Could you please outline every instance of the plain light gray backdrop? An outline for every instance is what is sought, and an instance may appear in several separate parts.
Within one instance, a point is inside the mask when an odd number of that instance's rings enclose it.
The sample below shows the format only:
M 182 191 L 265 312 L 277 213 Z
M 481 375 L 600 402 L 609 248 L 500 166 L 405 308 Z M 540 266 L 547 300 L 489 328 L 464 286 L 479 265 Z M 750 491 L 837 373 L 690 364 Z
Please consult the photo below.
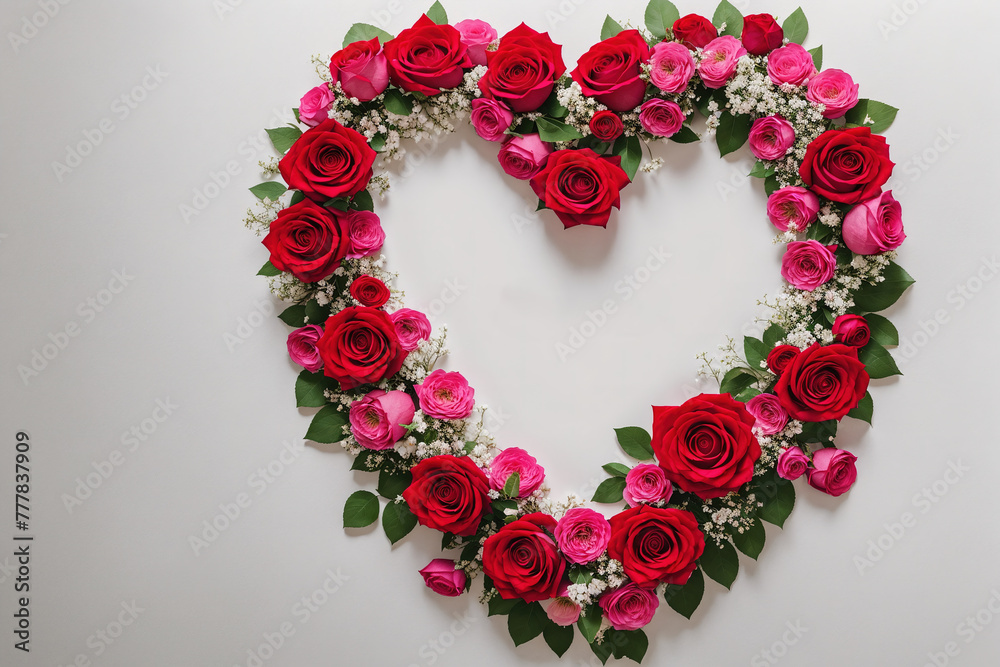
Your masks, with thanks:
M 383 21 L 391 33 L 410 25 L 425 8 L 421 2 L 68 2 L 18 0 L 1 9 L 2 157 L 0 411 L 0 663 L 7 665 L 256 665 L 339 665 L 589 665 L 592 657 L 580 637 L 561 664 L 540 640 L 514 650 L 502 619 L 486 619 L 473 596 L 445 600 L 426 589 L 416 571 L 439 553 L 437 535 L 421 528 L 392 550 L 379 530 L 344 532 L 340 518 L 345 497 L 372 477 L 348 471 L 350 459 L 337 448 L 289 447 L 305 432 L 309 415 L 294 408 L 295 369 L 284 354 L 285 327 L 276 318 L 265 280 L 254 276 L 267 254 L 241 222 L 267 148 L 262 136 L 316 81 L 309 58 L 332 53 L 353 21 Z M 826 65 L 851 72 L 864 95 L 902 108 L 888 136 L 898 167 L 893 181 L 909 236 L 899 260 L 919 281 L 890 313 L 906 344 L 895 354 L 906 377 L 874 383 L 875 427 L 845 422 L 842 442 L 859 456 L 859 482 L 848 495 L 832 500 L 797 482 L 798 505 L 783 531 L 771 528 L 759 564 L 746 560 L 731 593 L 712 583 L 690 623 L 665 607 L 649 627 L 649 665 L 766 665 L 926 664 L 983 665 L 1000 654 L 999 593 L 995 507 L 997 291 L 995 206 L 998 140 L 991 118 L 999 101 L 990 33 L 1000 17 L 996 3 L 883 0 L 830 3 L 802 0 L 812 28 L 806 46 L 824 45 Z M 449 324 L 452 352 L 446 367 L 463 371 L 500 417 L 495 429 L 502 445 L 526 447 L 546 466 L 554 495 L 592 492 L 603 464 L 618 457 L 612 427 L 649 424 L 651 404 L 675 404 L 698 389 L 694 356 L 751 326 L 757 298 L 779 287 L 778 259 L 760 185 L 745 178 L 752 161 L 745 152 L 720 160 L 713 145 L 659 147 L 667 166 L 629 187 L 608 229 L 563 230 L 550 214 L 536 215 L 528 187 L 501 174 L 490 146 L 463 128 L 395 169 L 393 191 L 378 208 L 389 236 L 385 249 L 410 306 L 430 311 L 435 325 Z M 639 23 L 644 1 L 546 0 L 483 4 L 453 0 L 446 5 L 453 20 L 478 16 L 506 31 L 522 20 L 563 42 L 569 64 L 596 41 L 606 12 Z M 32 441 L 32 652 L 13 650 L 13 437 L 23 429 Z M 563 361 L 555 352 L 608 299 L 616 309 L 577 352 Z M 788 15 L 800 0 L 737 2 L 743 12 Z M 671 254 L 665 265 L 647 275 L 640 269 L 654 251 Z M 680 11 L 712 14 L 711 0 L 686 0 Z M 632 294 L 615 286 L 631 274 L 646 281 Z

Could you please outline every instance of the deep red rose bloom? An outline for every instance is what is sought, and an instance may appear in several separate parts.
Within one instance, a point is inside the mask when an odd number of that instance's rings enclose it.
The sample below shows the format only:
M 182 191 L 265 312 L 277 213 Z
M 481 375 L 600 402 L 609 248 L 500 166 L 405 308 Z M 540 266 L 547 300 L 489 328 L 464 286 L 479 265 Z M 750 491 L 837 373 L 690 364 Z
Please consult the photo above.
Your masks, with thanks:
M 538 33 L 523 23 L 504 35 L 496 52 L 486 51 L 488 70 L 480 80 L 478 85 L 484 97 L 502 102 L 515 112 L 521 113 L 535 111 L 543 104 L 552 92 L 556 82 L 565 72 L 566 68 L 561 53 L 562 47 L 553 43 L 547 33 Z
M 594 114 L 589 124 L 590 129 L 594 136 L 602 142 L 612 142 L 623 134 L 624 129 L 622 120 L 619 115 L 609 110 L 601 110 Z
M 690 49 L 703 48 L 710 42 L 718 36 L 718 30 L 708 18 L 695 14 L 689 14 L 675 21 L 672 28 L 674 38 Z
M 352 281 L 349 291 L 352 297 L 364 306 L 376 308 L 381 308 L 390 299 L 390 290 L 382 281 L 377 278 L 367 275 L 362 275 Z
M 411 469 L 412 481 L 401 495 L 421 525 L 462 536 L 472 536 L 477 530 L 482 516 L 490 509 L 488 477 L 467 457 L 458 457 L 450 455 L 441 455 L 424 459 Z
M 631 182 L 621 166 L 620 156 L 598 156 L 592 149 L 564 149 L 551 154 L 542 170 L 531 179 L 530 184 L 534 192 L 546 207 L 554 211 L 566 228 L 582 224 L 605 227 L 610 217 L 611 207 L 620 207 L 620 190 Z
M 450 89 L 460 86 L 464 77 L 464 68 L 472 68 L 473 64 L 468 54 L 467 47 L 462 43 L 460 31 L 450 25 L 438 25 L 423 14 L 411 28 L 402 30 L 398 36 L 384 44 L 383 51 L 387 60 L 390 79 L 392 83 L 407 92 L 417 92 L 430 96 L 439 94 L 442 89 Z
M 867 321 L 863 316 L 851 314 L 845 314 L 837 317 L 832 327 L 832 332 L 836 337 L 836 341 L 851 347 L 860 348 L 864 347 L 871 340 L 871 332 Z
M 352 196 L 366 188 L 373 174 L 372 166 L 377 154 L 369 145 L 365 137 L 353 129 L 345 128 L 332 118 L 306 131 L 291 147 L 278 164 L 282 177 L 291 189 L 299 189 L 309 198 L 318 202 L 324 202 L 332 198 Z
M 676 407 L 654 407 L 652 445 L 658 461 L 669 479 L 684 491 L 693 493 L 704 499 L 720 497 L 736 490 L 752 478 L 754 465 L 761 455 L 760 446 L 752 431 L 755 419 L 746 409 L 744 404 L 734 400 L 727 394 L 701 394 Z
M 643 101 L 646 89 L 646 82 L 640 78 L 642 64 L 649 61 L 649 49 L 645 40 L 637 30 L 627 30 L 596 44 L 579 59 L 577 66 L 572 72 L 572 77 L 581 87 L 584 94 L 593 97 L 613 111 L 631 111 Z
M 329 209 L 318 205 L 309 200 L 303 200 L 298 203 L 280 211 L 262 242 L 271 253 L 270 261 L 277 269 L 291 273 L 300 280 L 307 283 L 316 282 L 331 275 L 346 255 L 349 247 L 349 238 L 345 228 L 345 218 L 340 211 Z
M 792 418 L 803 421 L 818 422 L 841 418 L 858 405 L 866 393 L 870 379 L 863 363 L 859 361 L 857 349 L 841 344 L 822 346 L 817 342 L 802 352 L 788 365 L 776 384 L 775 391 L 781 404 Z
M 827 130 L 809 144 L 800 167 L 800 176 L 814 193 L 839 203 L 854 204 L 876 197 L 891 175 L 894 165 L 889 156 L 889 147 L 884 137 L 872 134 L 868 126 L 844 129 Z
M 671 508 L 658 508 L 647 505 L 640 505 L 623 511 L 610 519 L 612 535 L 608 548 L 609 557 L 622 562 L 625 574 L 638 585 L 644 587 L 654 587 L 660 583 L 683 585 L 688 580 L 705 548 L 704 537 L 693 514 L 686 510 Z
M 324 374 L 338 381 L 342 389 L 347 390 L 365 384 L 378 382 L 397 373 L 408 355 L 399 342 L 394 324 L 387 313 L 374 308 L 351 306 L 328 318 L 324 326 L 324 334 L 316 346 L 324 363 Z
M 556 543 L 551 534 L 558 522 L 545 513 L 533 513 L 504 526 L 495 534 L 486 539 L 483 550 L 483 572 L 488 575 L 503 599 L 519 598 L 528 602 L 541 601 L 556 597 L 566 569 L 566 562 L 558 551 Z
M 751 55 L 765 55 L 782 45 L 784 35 L 782 27 L 778 24 L 773 16 L 768 14 L 745 15 L 741 39 L 744 46 Z
M 767 357 L 766 363 L 768 367 L 774 374 L 779 376 L 783 373 L 787 366 L 794 358 L 800 354 L 800 349 L 792 345 L 780 345 L 773 348 Z

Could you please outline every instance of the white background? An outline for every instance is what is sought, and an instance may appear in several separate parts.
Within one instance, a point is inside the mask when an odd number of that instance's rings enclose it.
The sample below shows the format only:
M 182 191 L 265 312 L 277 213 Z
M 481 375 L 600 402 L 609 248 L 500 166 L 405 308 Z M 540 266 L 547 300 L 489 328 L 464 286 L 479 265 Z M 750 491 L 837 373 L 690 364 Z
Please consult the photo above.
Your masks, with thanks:
M 39 1 L 3 3 L 0 260 L 0 462 L 0 663 L 10 665 L 122 665 L 246 665 L 269 632 L 294 629 L 266 665 L 557 665 L 541 639 L 513 649 L 503 619 L 484 619 L 474 596 L 444 600 L 426 589 L 416 571 L 439 553 L 437 534 L 420 528 L 392 550 L 380 530 L 344 531 L 340 518 L 345 497 L 374 478 L 349 471 L 350 458 L 337 448 L 310 446 L 279 463 L 284 444 L 304 434 L 309 414 L 294 407 L 295 368 L 284 355 L 285 325 L 264 313 L 275 307 L 264 279 L 253 276 L 268 255 L 241 223 L 264 151 L 263 133 L 317 81 L 308 58 L 336 50 L 351 23 L 384 19 L 394 34 L 416 20 L 424 2 L 274 2 L 68 3 L 43 23 Z M 807 46 L 825 45 L 826 65 L 850 71 L 866 95 L 903 109 L 888 136 L 898 168 L 893 182 L 909 236 L 899 260 L 919 282 L 889 313 L 907 344 L 895 353 L 906 377 L 873 383 L 875 428 L 845 421 L 840 442 L 859 456 L 859 480 L 849 495 L 832 500 L 798 482 L 798 506 L 782 531 L 772 528 L 759 564 L 746 560 L 731 593 L 712 583 L 692 622 L 663 607 L 649 628 L 648 665 L 763 665 L 770 646 L 786 665 L 922 665 L 954 641 L 950 665 L 994 665 L 1000 650 L 1000 623 L 964 627 L 1000 588 L 995 490 L 997 285 L 989 266 L 1000 240 L 993 205 L 998 174 L 994 29 L 1000 16 L 996 3 L 881 0 L 828 3 L 803 0 L 812 27 Z M 752 323 L 757 298 L 781 285 L 760 183 L 744 180 L 751 163 L 746 151 L 720 161 L 713 145 L 660 147 L 668 165 L 629 187 L 608 228 L 563 230 L 549 212 L 534 218 L 530 189 L 500 172 L 491 146 L 464 129 L 394 171 L 393 191 L 378 208 L 389 236 L 386 252 L 412 307 L 434 311 L 433 323 L 450 325 L 450 369 L 461 369 L 502 419 L 498 439 L 536 453 L 556 494 L 592 492 L 603 464 L 619 456 L 612 427 L 650 424 L 650 404 L 676 404 L 697 389 L 695 356 Z M 597 39 L 609 2 L 544 0 L 481 4 L 450 0 L 450 18 L 483 17 L 504 32 L 523 20 L 563 43 L 570 64 Z M 32 649 L 29 656 L 13 650 L 13 437 L 27 430 L 32 442 Z M 563 362 L 554 351 L 607 298 L 618 310 L 580 351 Z M 645 263 L 652 246 L 673 255 L 630 299 L 615 291 L 615 283 Z M 252 502 L 197 555 L 189 542 L 243 492 Z M 72 322 L 80 329 L 36 377 L 17 372 Z M 133 452 L 121 437 L 154 415 L 157 399 L 178 406 Z M 120 464 L 71 512 L 64 500 L 118 450 Z M 306 620 L 295 605 L 324 586 L 330 571 L 340 587 Z M 97 636 L 132 602 L 143 611 L 110 645 Z M 101 140 L 68 174 L 53 170 L 87 134 Z M 799 0 L 737 3 L 744 12 L 791 13 Z M 105 299 L 115 270 L 131 276 L 125 289 L 92 313 L 86 299 Z M 614 2 L 615 17 L 641 22 L 643 1 Z M 591 664 L 591 653 L 579 636 L 562 665 Z M 714 2 L 687 0 L 680 9 L 711 15 Z M 443 309 L 433 301 L 457 282 L 459 296 Z M 887 531 L 907 513 L 914 518 L 901 536 Z M 281 473 L 263 485 L 256 471 L 269 465 Z M 950 466 L 965 470 L 953 485 L 943 481 Z M 937 483 L 933 503 L 914 498 Z M 957 296 L 960 284 L 976 291 L 972 300 Z M 31 35 L 14 49 L 9 32 Z M 185 221 L 180 206 L 202 207 Z M 94 134 L 106 118 L 114 131 Z

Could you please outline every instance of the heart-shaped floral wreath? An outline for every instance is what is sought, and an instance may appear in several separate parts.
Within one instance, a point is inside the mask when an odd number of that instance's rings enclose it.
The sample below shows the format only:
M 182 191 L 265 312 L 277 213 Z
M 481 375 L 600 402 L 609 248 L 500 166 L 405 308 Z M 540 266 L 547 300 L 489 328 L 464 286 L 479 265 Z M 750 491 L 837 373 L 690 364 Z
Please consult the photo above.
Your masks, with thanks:
M 840 69 L 821 70 L 822 48 L 803 49 L 808 24 L 800 8 L 779 25 L 771 14 L 744 16 L 724 0 L 711 20 L 692 14 L 682 17 L 671 1 L 653 0 L 645 12 L 645 29 L 624 28 L 608 16 L 601 37 L 567 76 L 559 45 L 522 23 L 502 37 L 486 22 L 468 19 L 451 26 L 440 3 L 395 37 L 371 25 L 355 24 L 331 60 L 315 59 L 323 84 L 306 93 L 295 112 L 297 123 L 267 131 L 282 159 L 261 165 L 275 179 L 250 188 L 260 201 L 247 223 L 262 234 L 271 258 L 261 270 L 278 296 L 293 303 L 279 317 L 291 327 L 287 352 L 303 369 L 295 385 L 298 406 L 318 408 L 305 437 L 319 443 L 340 443 L 355 459 L 352 469 L 377 472 L 384 531 L 394 544 L 420 523 L 443 533 L 442 547 L 458 556 L 434 560 L 420 571 L 430 589 L 449 597 L 468 591 L 477 572 L 484 572 L 483 600 L 491 615 L 504 614 L 515 645 L 541 635 L 559 656 L 572 644 L 574 623 L 602 662 L 613 656 L 641 660 L 649 643 L 643 631 L 663 597 L 674 610 L 689 618 L 704 595 L 704 574 L 729 588 L 739 568 L 738 550 L 755 559 L 765 543 L 764 520 L 781 526 L 795 504 L 792 480 L 805 474 L 810 487 L 837 496 L 855 481 L 855 456 L 832 445 L 839 421 L 846 416 L 871 422 L 873 406 L 868 380 L 899 373 L 885 346 L 898 344 L 897 330 L 877 312 L 891 306 L 914 280 L 892 260 L 904 237 L 899 204 L 883 188 L 893 169 L 883 132 L 897 112 L 888 105 L 858 97 L 858 86 Z M 731 342 L 704 370 L 720 381 L 720 393 L 699 395 L 678 406 L 653 408 L 652 434 L 639 427 L 616 428 L 619 445 L 638 465 L 611 464 L 592 501 L 627 505 L 609 520 L 576 498 L 549 500 L 542 467 L 522 448 L 496 449 L 466 377 L 433 367 L 445 351 L 445 332 L 435 336 L 425 315 L 403 307 L 380 253 L 384 237 L 371 192 L 385 193 L 389 180 L 372 167 L 404 156 L 402 141 L 454 130 L 451 120 L 468 115 L 481 138 L 499 143 L 499 163 L 507 174 L 524 181 L 565 226 L 604 225 L 642 162 L 643 143 L 666 138 L 682 144 L 700 139 L 688 123 L 696 110 L 706 119 L 703 136 L 714 136 L 723 156 L 748 144 L 758 160 L 750 175 L 764 180 L 768 218 L 787 245 L 780 272 L 788 283 L 777 297 L 765 300 L 770 312 L 762 339 L 745 337 L 742 359 Z M 360 528 L 378 520 L 380 500 L 363 489 L 347 498 L 343 525 Z M 662 161 L 651 158 L 642 170 L 654 171 Z

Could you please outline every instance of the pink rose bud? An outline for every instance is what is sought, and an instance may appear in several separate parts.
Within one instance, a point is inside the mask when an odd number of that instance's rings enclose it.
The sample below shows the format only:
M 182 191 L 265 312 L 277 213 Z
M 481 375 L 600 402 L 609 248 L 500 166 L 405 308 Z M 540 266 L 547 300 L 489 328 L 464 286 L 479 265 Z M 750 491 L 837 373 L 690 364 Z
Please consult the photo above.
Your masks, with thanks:
M 324 366 L 317 348 L 317 343 L 322 336 L 324 331 L 323 327 L 319 325 L 307 325 L 291 332 L 288 337 L 287 342 L 288 354 L 292 361 L 307 370 L 314 373 L 318 371 Z
M 798 86 L 804 85 L 811 77 L 817 73 L 812 56 L 808 51 L 799 44 L 791 43 L 773 51 L 767 56 L 767 69 L 769 77 L 776 85 L 787 84 Z
M 814 240 L 789 242 L 782 260 L 781 275 L 793 286 L 804 291 L 812 291 L 833 278 L 836 266 L 835 252 L 837 245 L 825 246 Z
M 639 116 L 640 123 L 646 131 L 656 136 L 667 137 L 674 135 L 681 129 L 685 116 L 679 105 L 672 101 L 663 100 L 658 98 L 653 98 L 642 104 Z
M 559 548 L 569 562 L 581 564 L 592 562 L 601 556 L 607 548 L 611 535 L 611 527 L 609 522 L 602 514 L 587 508 L 573 508 L 568 510 L 560 520 L 553 532 Z
M 565 627 L 570 626 L 578 621 L 581 613 L 581 607 L 569 598 L 563 595 L 552 599 L 546 608 L 546 613 L 549 619 L 558 625 Z
M 650 66 L 650 81 L 659 89 L 668 93 L 680 93 L 685 90 L 694 73 L 695 67 L 695 62 L 688 48 L 677 42 L 668 42 L 664 41 L 657 44 L 652 48 L 649 62 Z
M 857 473 L 855 465 L 857 458 L 852 454 L 844 450 L 829 448 L 823 448 L 813 454 L 813 468 L 808 470 L 808 483 L 815 488 L 833 496 L 839 496 L 847 492 L 856 480 Z
M 311 127 L 315 126 L 329 118 L 329 111 L 336 97 L 327 84 L 323 84 L 310 90 L 301 98 L 299 106 L 299 118 L 301 122 Z
M 474 129 L 480 137 L 488 141 L 499 142 L 508 138 L 507 132 L 513 120 L 513 113 L 503 104 L 493 99 L 477 98 L 472 101 L 470 119 Z
M 504 171 L 509 175 L 522 180 L 528 180 L 541 171 L 548 157 L 553 151 L 552 144 L 543 142 L 537 134 L 529 134 L 518 137 L 514 135 L 503 144 L 498 155 L 498 159 Z
M 453 25 L 459 32 L 461 36 L 461 43 L 467 47 L 469 56 L 474 65 L 487 65 L 486 50 L 488 45 L 498 38 L 498 33 L 490 24 L 482 20 L 466 19 Z
M 868 344 L 871 338 L 871 332 L 867 320 L 862 316 L 854 314 L 843 314 L 836 318 L 832 327 L 832 332 L 835 336 L 837 342 L 856 348 L 861 348 Z
M 651 464 L 640 464 L 630 470 L 625 479 L 626 485 L 623 493 L 625 502 L 634 507 L 642 503 L 654 503 L 660 501 L 668 501 L 672 494 L 673 488 L 671 482 L 666 477 L 665 471 L 657 465 Z
M 348 250 L 346 257 L 353 259 L 371 255 L 379 251 L 385 240 L 385 233 L 381 226 L 379 217 L 373 212 L 360 210 L 352 210 L 347 214 Z
M 536 459 L 523 449 L 512 447 L 504 450 L 494 458 L 490 466 L 488 475 L 491 488 L 499 491 L 503 489 L 511 475 L 516 472 L 519 476 L 519 483 L 518 498 L 524 498 L 532 494 L 540 487 L 544 480 L 545 474 L 543 467 L 538 464 Z
M 659 599 L 654 590 L 649 590 L 630 582 L 615 590 L 605 593 L 599 598 L 598 603 L 612 628 L 622 631 L 636 630 L 648 624 L 652 619 L 659 604 Z
M 339 82 L 344 93 L 350 98 L 356 98 L 362 102 L 370 101 L 382 93 L 388 86 L 389 81 L 387 61 L 382 52 L 378 37 L 366 41 L 354 42 L 336 53 L 331 57 L 330 70 L 334 85 Z
M 809 464 L 809 457 L 798 447 L 789 447 L 782 450 L 779 456 L 776 471 L 779 476 L 788 480 L 793 480 L 797 479 L 807 472 Z
M 792 125 L 780 116 L 775 115 L 754 120 L 749 136 L 749 145 L 752 152 L 758 159 L 770 161 L 782 158 L 795 143 L 795 133 Z
M 419 572 L 423 577 L 428 588 L 441 595 L 452 597 L 459 596 L 464 590 L 467 578 L 466 572 L 455 568 L 455 562 L 448 559 L 434 559 Z
M 820 203 L 818 197 L 806 188 L 795 186 L 787 186 L 772 193 L 767 202 L 767 215 L 772 224 L 781 231 L 805 231 L 809 225 L 816 221 L 820 207 Z
M 778 397 L 772 394 L 762 393 L 750 399 L 746 404 L 747 411 L 755 418 L 755 428 L 759 429 L 763 435 L 773 435 L 782 431 L 788 423 L 789 416 L 780 403 Z
M 475 404 L 474 397 L 474 390 L 460 372 L 446 372 L 438 368 L 428 375 L 421 384 L 414 387 L 419 399 L 420 408 L 424 413 L 433 418 L 449 420 L 465 419 L 471 415 Z
M 699 74 L 706 87 L 716 89 L 723 87 L 736 70 L 739 58 L 748 53 L 739 39 L 728 35 L 714 39 L 705 46 L 701 60 L 698 65 Z
M 815 104 L 822 104 L 826 107 L 823 113 L 824 118 L 830 119 L 839 118 L 856 105 L 859 99 L 859 85 L 855 84 L 850 75 L 840 69 L 827 69 L 814 76 L 809 80 L 806 96 L 809 101 Z
M 413 401 L 407 393 L 402 391 L 392 391 L 374 390 L 361 399 L 353 403 L 349 410 L 349 420 L 353 435 L 361 446 L 374 450 L 383 450 L 392 448 L 394 444 L 400 440 L 406 432 L 404 426 L 412 423 L 415 412 Z
M 429 340 L 432 330 L 429 320 L 423 313 L 407 308 L 403 308 L 391 314 L 390 317 L 395 326 L 396 333 L 401 346 L 405 351 L 410 352 L 418 348 L 422 341 Z
M 858 204 L 848 212 L 843 221 L 842 232 L 845 245 L 854 253 L 862 255 L 872 255 L 893 250 L 899 247 L 906 237 L 903 228 L 900 205 L 894 198 L 891 191 L 887 191 L 867 201 Z

